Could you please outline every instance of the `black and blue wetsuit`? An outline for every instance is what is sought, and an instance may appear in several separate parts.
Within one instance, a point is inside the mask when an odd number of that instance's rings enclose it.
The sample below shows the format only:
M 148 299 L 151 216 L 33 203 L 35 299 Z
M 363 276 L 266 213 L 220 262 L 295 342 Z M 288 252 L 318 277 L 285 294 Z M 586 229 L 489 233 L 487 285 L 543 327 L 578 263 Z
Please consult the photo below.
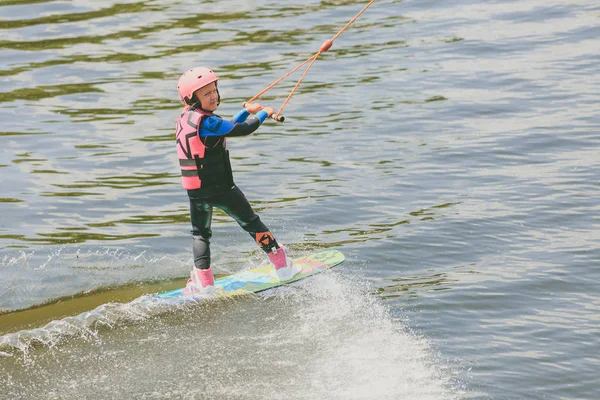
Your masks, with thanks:
M 249 233 L 261 248 L 268 253 L 274 248 L 280 247 L 269 230 L 254 211 L 243 193 L 234 183 L 228 153 L 224 145 L 224 138 L 245 136 L 254 132 L 264 121 L 268 115 L 265 111 L 260 111 L 253 117 L 244 109 L 233 117 L 232 121 L 227 121 L 216 115 L 204 116 L 198 128 L 198 136 L 207 149 L 221 149 L 214 151 L 219 155 L 206 157 L 205 170 L 213 172 L 210 178 L 205 176 L 204 181 L 209 183 L 207 187 L 188 191 L 192 229 L 194 262 L 195 267 L 201 269 L 207 269 L 211 266 L 210 253 L 210 239 L 212 235 L 211 224 L 213 207 L 219 208 L 235 219 L 244 230 Z M 213 160 L 216 167 L 211 169 L 210 160 Z

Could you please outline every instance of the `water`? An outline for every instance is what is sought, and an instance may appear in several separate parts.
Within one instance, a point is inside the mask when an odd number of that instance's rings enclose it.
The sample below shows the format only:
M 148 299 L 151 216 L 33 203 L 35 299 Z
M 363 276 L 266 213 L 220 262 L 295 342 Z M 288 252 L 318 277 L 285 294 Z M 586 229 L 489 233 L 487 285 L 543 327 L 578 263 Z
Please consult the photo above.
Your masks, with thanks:
M 180 107 L 174 86 L 181 73 L 192 66 L 209 65 L 219 74 L 223 117 L 235 114 L 243 102 L 314 53 L 367 3 L 363 2 L 244 2 L 232 0 L 195 4 L 160 1 L 11 1 L 1 2 L 0 161 L 0 310 L 0 399 L 194 398 L 404 399 L 597 399 L 600 334 L 599 261 L 599 81 L 600 7 L 594 1 L 376 1 L 316 63 L 284 111 L 286 123 L 267 122 L 255 135 L 229 140 L 235 179 L 274 234 L 299 255 L 320 248 L 339 248 L 348 260 L 337 269 L 289 288 L 240 299 L 183 306 L 138 297 L 180 285 L 191 265 L 187 198 L 180 187 L 173 141 L 174 121 Z M 213 222 L 213 267 L 219 275 L 259 265 L 265 260 L 243 230 L 219 212 Z M 295 82 L 287 80 L 260 99 L 277 109 Z

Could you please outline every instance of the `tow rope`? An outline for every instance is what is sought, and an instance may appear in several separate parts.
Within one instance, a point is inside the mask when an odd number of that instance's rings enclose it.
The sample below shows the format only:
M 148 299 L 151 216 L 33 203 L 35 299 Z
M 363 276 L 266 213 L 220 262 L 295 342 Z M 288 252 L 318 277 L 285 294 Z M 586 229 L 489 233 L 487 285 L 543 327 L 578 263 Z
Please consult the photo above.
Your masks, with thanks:
M 285 106 L 286 106 L 290 99 L 301 83 L 306 75 L 320 55 L 330 49 L 336 39 L 368 8 L 373 4 L 375 0 L 372 0 L 354 17 L 332 38 L 324 42 L 321 46 L 318 52 L 300 64 L 292 70 L 274 82 L 243 104 L 249 103 L 257 99 L 269 90 L 306 64 L 310 62 L 308 66 L 289 94 L 277 113 L 270 117 L 279 122 L 283 122 L 285 118 L 281 113 Z

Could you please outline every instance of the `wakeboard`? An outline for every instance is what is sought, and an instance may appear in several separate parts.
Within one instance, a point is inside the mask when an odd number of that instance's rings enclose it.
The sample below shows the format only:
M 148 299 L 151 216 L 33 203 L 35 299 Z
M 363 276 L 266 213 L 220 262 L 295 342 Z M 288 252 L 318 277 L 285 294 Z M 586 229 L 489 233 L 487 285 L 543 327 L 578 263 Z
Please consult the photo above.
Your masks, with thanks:
M 326 250 L 307 255 L 293 260 L 294 264 L 301 267 L 301 271 L 288 280 L 284 281 L 280 281 L 273 275 L 273 266 L 269 264 L 264 266 L 240 272 L 215 280 L 215 286 L 217 297 L 223 296 L 227 297 L 260 292 L 283 285 L 292 283 L 322 272 L 342 263 L 345 259 L 344 255 L 340 252 L 336 250 Z M 160 298 L 181 298 L 182 301 L 188 298 L 193 299 L 193 295 L 183 294 L 183 288 L 181 288 L 154 295 Z

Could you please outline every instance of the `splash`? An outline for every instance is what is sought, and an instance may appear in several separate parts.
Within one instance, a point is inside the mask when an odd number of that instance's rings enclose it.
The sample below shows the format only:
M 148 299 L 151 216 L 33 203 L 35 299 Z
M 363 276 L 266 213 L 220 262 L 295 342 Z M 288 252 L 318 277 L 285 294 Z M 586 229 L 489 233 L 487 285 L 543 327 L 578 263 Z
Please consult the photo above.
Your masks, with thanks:
M 76 338 L 101 342 L 101 330 L 111 329 L 121 325 L 141 322 L 165 312 L 171 312 L 175 309 L 190 306 L 172 299 L 159 299 L 150 295 L 145 295 L 129 303 L 108 303 L 100 306 L 91 311 L 53 321 L 40 328 L 25 330 L 0 336 L 0 356 L 9 357 L 21 355 L 25 363 L 33 363 L 34 359 L 29 357 L 31 350 L 40 348 L 50 350 L 63 343 Z
M 316 398 L 339 399 L 410 398 L 433 400 L 458 398 L 450 375 L 425 338 L 411 332 L 405 321 L 393 317 L 381 299 L 372 295 L 364 280 L 333 273 L 324 273 L 293 285 L 288 285 L 256 295 L 241 296 L 235 299 L 186 304 L 161 301 L 151 296 L 145 296 L 127 304 L 107 304 L 87 313 L 53 322 L 41 328 L 0 337 L 0 374 L 11 383 L 5 387 L 8 393 L 25 393 L 33 398 L 43 393 L 54 393 L 56 398 L 67 399 L 91 396 L 157 399 L 162 398 Z
M 273 291 L 265 293 L 264 297 L 275 296 L 282 298 L 287 297 L 295 303 L 297 323 L 296 329 L 298 334 L 318 344 L 318 356 L 309 361 L 309 368 L 314 371 L 309 380 L 313 393 L 322 393 L 314 398 L 346 399 L 401 398 L 427 400 L 458 398 L 451 390 L 451 379 L 427 340 L 411 331 L 400 319 L 393 317 L 380 299 L 369 294 L 369 288 L 362 279 L 348 280 L 333 276 L 308 281 L 302 288 L 302 293 L 298 295 L 285 286 L 279 292 Z M 305 307 L 308 298 L 311 307 Z

